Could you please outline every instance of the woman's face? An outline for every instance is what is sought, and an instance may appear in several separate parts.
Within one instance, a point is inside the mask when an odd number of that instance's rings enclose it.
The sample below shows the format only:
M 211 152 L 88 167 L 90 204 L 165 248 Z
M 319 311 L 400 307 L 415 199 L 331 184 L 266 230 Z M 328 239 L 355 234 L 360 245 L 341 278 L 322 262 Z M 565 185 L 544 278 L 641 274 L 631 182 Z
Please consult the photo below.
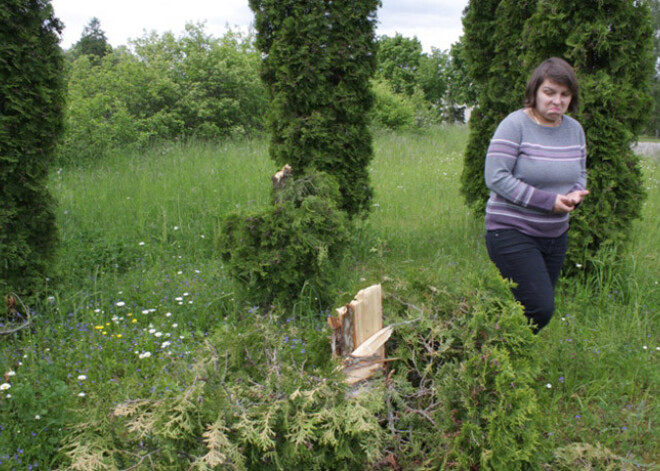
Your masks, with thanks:
M 536 94 L 536 110 L 540 117 L 549 124 L 555 123 L 560 119 L 562 115 L 566 113 L 571 102 L 572 96 L 569 88 L 565 86 L 552 81 L 546 78 L 539 87 Z

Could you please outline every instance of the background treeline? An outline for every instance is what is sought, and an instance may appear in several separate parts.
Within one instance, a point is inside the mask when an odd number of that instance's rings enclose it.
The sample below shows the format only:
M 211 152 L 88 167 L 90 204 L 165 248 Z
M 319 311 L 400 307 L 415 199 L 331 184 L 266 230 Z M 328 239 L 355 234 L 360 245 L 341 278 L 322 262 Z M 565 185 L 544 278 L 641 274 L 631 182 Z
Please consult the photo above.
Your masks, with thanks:
M 140 147 L 161 140 L 196 138 L 213 139 L 251 135 L 265 131 L 268 98 L 266 89 L 260 79 L 261 54 L 256 49 L 254 36 L 231 31 L 219 38 L 206 33 L 203 24 L 188 24 L 181 35 L 152 33 L 130 41 L 129 45 L 111 48 L 97 18 L 92 18 L 79 41 L 66 52 L 66 81 L 68 86 L 64 136 L 60 144 L 58 158 L 61 164 L 91 161 L 115 148 Z M 397 34 L 393 37 L 382 36 L 378 41 L 378 70 L 372 87 L 376 99 L 371 121 L 378 127 L 400 129 L 447 121 L 463 121 L 464 104 L 473 99 L 457 53 L 435 49 L 426 54 L 417 38 L 407 38 Z
M 84 34 L 80 42 L 67 52 L 68 64 L 67 71 L 68 93 L 64 135 L 60 148 L 60 160 L 78 162 L 93 159 L 116 147 L 139 146 L 159 140 L 170 140 L 185 137 L 216 138 L 243 134 L 262 129 L 267 96 L 258 74 L 260 58 L 253 45 L 252 38 L 230 33 L 221 38 L 215 38 L 205 33 L 201 25 L 188 25 L 184 34 L 178 37 L 169 32 L 160 35 L 153 33 L 131 42 L 130 47 L 122 46 L 112 50 L 107 44 L 97 21 L 93 20 L 97 28 Z M 91 34 L 97 41 L 88 41 Z

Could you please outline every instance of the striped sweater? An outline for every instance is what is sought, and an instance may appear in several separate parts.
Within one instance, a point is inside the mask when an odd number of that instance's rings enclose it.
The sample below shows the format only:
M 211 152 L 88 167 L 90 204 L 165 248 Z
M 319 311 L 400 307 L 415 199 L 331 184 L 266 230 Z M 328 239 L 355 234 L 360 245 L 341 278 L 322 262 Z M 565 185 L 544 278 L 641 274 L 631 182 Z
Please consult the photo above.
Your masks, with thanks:
M 486 230 L 516 229 L 523 233 L 537 237 L 558 237 L 569 228 L 569 214 L 556 214 L 552 211 L 557 194 L 566 194 L 574 190 L 586 189 L 586 146 L 584 133 L 580 123 L 566 115 L 559 127 L 541 126 L 533 121 L 521 108 L 507 116 L 499 125 L 491 141 L 487 152 L 485 168 L 485 181 L 491 192 L 486 209 Z

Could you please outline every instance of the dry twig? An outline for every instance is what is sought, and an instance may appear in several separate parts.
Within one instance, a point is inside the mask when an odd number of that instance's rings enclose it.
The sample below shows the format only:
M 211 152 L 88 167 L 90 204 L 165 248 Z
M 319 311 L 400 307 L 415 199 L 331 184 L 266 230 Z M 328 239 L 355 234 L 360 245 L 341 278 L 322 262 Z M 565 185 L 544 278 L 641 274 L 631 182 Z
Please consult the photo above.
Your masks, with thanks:
M 6 297 L 7 306 L 9 315 L 19 317 L 24 321 L 19 325 L 17 327 L 0 330 L 0 335 L 9 335 L 17 332 L 27 327 L 31 324 L 32 320 L 30 312 L 21 299 L 16 293 L 12 293 Z M 16 301 L 17 299 L 25 312 L 26 317 L 21 316 L 20 313 L 16 308 Z

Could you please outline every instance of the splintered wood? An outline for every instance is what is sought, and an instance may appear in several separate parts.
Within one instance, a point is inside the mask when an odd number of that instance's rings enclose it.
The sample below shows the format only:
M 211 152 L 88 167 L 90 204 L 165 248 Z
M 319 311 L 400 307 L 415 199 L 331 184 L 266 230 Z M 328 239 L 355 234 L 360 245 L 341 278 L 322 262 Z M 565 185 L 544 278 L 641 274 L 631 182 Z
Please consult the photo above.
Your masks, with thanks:
M 392 327 L 383 328 L 382 305 L 382 294 L 381 285 L 377 284 L 358 292 L 354 300 L 341 308 L 337 309 L 338 316 L 328 316 L 328 323 L 333 330 L 332 341 L 332 351 L 334 357 L 343 357 L 345 366 L 344 370 L 347 375 L 347 383 L 352 384 L 367 379 L 383 367 L 385 361 L 385 343 L 392 334 Z
M 284 187 L 286 182 L 292 175 L 292 168 L 288 163 L 282 167 L 282 169 L 275 173 L 272 178 L 273 187 L 277 189 Z

